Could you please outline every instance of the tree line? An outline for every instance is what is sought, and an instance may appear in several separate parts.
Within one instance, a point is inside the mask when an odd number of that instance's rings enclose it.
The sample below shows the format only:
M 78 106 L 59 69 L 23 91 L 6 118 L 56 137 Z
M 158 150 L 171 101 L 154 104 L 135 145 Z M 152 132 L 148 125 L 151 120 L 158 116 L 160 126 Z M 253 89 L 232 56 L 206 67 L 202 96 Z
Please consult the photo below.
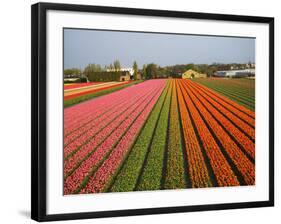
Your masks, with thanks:
M 144 64 L 142 68 L 139 68 L 137 63 L 138 62 L 134 61 L 132 66 L 133 70 L 133 75 L 132 79 L 136 80 L 138 76 L 142 79 L 147 79 L 166 78 L 171 77 L 176 78 L 180 78 L 183 73 L 188 70 L 191 69 L 200 73 L 207 74 L 208 77 L 214 76 L 217 71 L 223 70 L 240 69 L 244 69 L 246 64 L 240 64 L 236 63 L 226 64 L 219 63 L 207 64 L 195 64 L 191 63 L 185 64 L 180 64 L 162 67 L 154 63 Z M 121 64 L 119 60 L 115 60 L 114 62 L 110 64 L 103 67 L 101 65 L 93 63 L 89 64 L 82 70 L 78 68 L 65 69 L 64 72 L 65 77 L 78 76 L 84 76 L 94 81 L 98 80 L 103 79 L 107 81 L 118 80 L 122 74 L 121 71 Z

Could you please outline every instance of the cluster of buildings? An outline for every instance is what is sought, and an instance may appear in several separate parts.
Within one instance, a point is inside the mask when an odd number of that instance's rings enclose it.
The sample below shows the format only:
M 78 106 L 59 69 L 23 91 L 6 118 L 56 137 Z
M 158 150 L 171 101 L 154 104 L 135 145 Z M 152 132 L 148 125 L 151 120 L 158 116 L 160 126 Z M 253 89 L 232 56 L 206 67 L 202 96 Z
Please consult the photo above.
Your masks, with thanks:
M 254 77 L 255 75 L 255 68 L 249 68 L 247 69 L 235 70 L 219 71 L 215 72 L 215 76 L 220 77 L 236 78 L 249 77 Z

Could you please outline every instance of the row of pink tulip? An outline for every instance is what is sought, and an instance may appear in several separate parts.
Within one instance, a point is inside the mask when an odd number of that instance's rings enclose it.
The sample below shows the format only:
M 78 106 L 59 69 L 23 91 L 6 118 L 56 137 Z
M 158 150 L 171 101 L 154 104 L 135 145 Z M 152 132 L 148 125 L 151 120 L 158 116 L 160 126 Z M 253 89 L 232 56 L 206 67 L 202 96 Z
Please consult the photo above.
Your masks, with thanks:
M 142 112 L 147 106 L 148 109 L 151 103 L 156 101 L 159 96 L 159 92 L 162 92 L 165 82 L 166 81 L 160 80 L 155 81 L 148 81 L 143 87 L 142 91 L 146 92 L 148 96 L 144 98 L 142 102 L 134 107 L 128 113 L 124 113 L 124 116 L 121 116 L 113 122 L 108 126 L 101 132 L 91 141 L 80 149 L 75 155 L 65 162 L 64 171 L 65 169 L 65 174 L 71 170 L 78 162 L 79 167 L 69 176 L 65 179 L 64 186 L 64 193 L 69 194 L 76 190 L 81 184 L 83 180 L 89 173 L 94 167 L 98 166 L 101 161 L 111 152 L 115 145 L 126 132 L 129 127 L 133 124 L 135 120 Z M 151 100 L 157 98 L 153 101 Z
M 74 132 L 78 130 L 85 125 L 92 122 L 96 119 L 98 118 L 105 113 L 109 112 L 117 106 L 120 102 L 116 103 L 115 103 L 110 106 L 108 106 L 104 104 L 97 104 L 97 106 L 93 108 L 89 111 L 85 111 L 85 113 L 79 117 L 72 116 L 72 120 L 66 121 L 64 118 L 64 137 L 66 137 Z M 68 109 L 67 107 L 66 111 Z
M 83 102 L 79 104 L 74 107 L 70 107 L 66 109 L 66 111 L 65 118 L 68 119 L 72 120 L 73 117 L 77 118 L 82 116 L 80 115 L 84 115 L 85 112 L 89 112 L 90 111 L 98 105 L 105 103 L 100 97 L 87 101 Z M 110 94 L 112 98 L 116 100 L 117 99 L 121 96 L 123 91 L 128 91 L 124 89 L 125 90 L 118 91 Z M 83 112 L 81 111 L 84 111 L 84 113 Z M 104 95 L 103 97 L 105 97 Z
M 124 91 L 122 90 L 114 93 L 113 92 L 111 97 L 105 96 L 104 97 L 102 102 L 100 98 L 87 101 L 81 106 L 79 105 L 76 106 L 81 108 L 77 111 L 73 112 L 72 109 L 69 113 L 68 108 L 65 110 L 65 114 L 67 114 L 71 113 L 72 115 L 71 120 L 64 120 L 64 130 L 65 136 L 69 135 L 69 134 L 95 119 L 97 117 L 108 111 L 110 111 L 122 102 L 126 100 L 128 95 L 128 90 Z M 88 103 L 90 107 L 85 107 Z M 135 91 L 136 91 L 134 87 L 133 89 Z
M 126 100 L 126 96 L 132 87 L 133 90 L 140 88 L 139 87 L 138 85 L 136 86 L 129 87 L 120 91 L 115 92 L 109 95 L 88 101 L 85 102 L 75 106 L 76 107 L 71 107 L 64 110 L 64 132 L 66 136 L 69 133 L 74 129 L 76 129 L 83 125 L 89 121 L 89 119 L 92 119 L 104 112 L 113 108 L 121 102 L 125 100 Z
M 131 147 L 136 137 L 140 131 L 145 121 L 148 117 L 151 110 L 158 99 L 162 92 L 163 91 L 158 91 L 156 95 L 144 109 L 140 114 L 132 125 L 126 133 L 122 138 L 116 147 L 114 148 L 112 152 L 97 171 L 89 180 L 85 188 L 82 189 L 81 193 L 91 193 L 102 192 L 110 179 L 115 173 L 118 168 L 122 163 L 127 154 Z
M 76 129 L 69 134 L 64 137 L 64 145 L 65 149 L 71 143 L 77 142 L 77 138 L 83 136 L 81 135 L 86 135 L 90 137 L 93 136 L 92 132 L 96 132 L 92 129 L 98 130 L 102 129 L 102 127 L 110 122 L 109 118 L 111 118 L 111 120 L 119 114 L 123 112 L 129 104 L 135 103 L 141 93 L 138 93 L 131 97 L 127 97 L 127 99 L 110 109 L 103 113 L 95 115 L 95 117 L 83 126 Z M 104 122 L 107 118 L 108 122 Z M 78 143 L 81 142 L 78 138 Z
M 150 93 L 142 92 L 144 94 L 140 94 L 136 96 L 131 97 L 127 97 L 133 99 L 130 101 L 126 101 L 127 105 L 123 106 L 123 108 L 118 110 L 117 112 L 107 116 L 99 118 L 97 121 L 99 122 L 86 132 L 74 141 L 72 142 L 64 148 L 64 157 L 68 156 L 68 155 L 79 147 L 83 145 L 87 148 L 87 143 L 86 145 L 84 144 L 89 142 L 89 145 L 92 145 L 92 142 L 95 141 L 94 145 L 95 143 L 96 145 L 98 141 L 94 139 L 99 139 L 101 140 L 100 136 L 104 136 L 104 135 L 109 133 L 107 128 L 107 133 L 103 130 L 112 123 L 114 123 L 110 126 L 112 129 L 119 124 L 118 123 L 117 121 L 121 122 L 124 118 L 126 116 L 132 111 L 136 108 L 137 108 L 141 101 L 143 97 Z M 65 138 L 68 139 L 69 135 Z M 74 156 L 77 157 L 77 155 Z

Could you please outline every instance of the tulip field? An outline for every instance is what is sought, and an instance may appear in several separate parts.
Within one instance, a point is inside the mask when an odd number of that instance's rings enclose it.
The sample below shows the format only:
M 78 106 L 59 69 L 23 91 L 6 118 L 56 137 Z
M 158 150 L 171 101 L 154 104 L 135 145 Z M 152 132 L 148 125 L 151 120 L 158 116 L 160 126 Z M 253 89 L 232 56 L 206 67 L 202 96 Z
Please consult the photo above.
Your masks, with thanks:
M 214 78 L 211 78 L 207 79 L 197 79 L 193 80 L 205 86 L 214 90 L 236 102 L 240 104 L 253 111 L 255 111 L 255 80 L 251 79 L 241 78 L 243 79 L 232 79 Z
M 126 87 L 83 102 L 64 109 L 64 195 L 109 192 L 122 192 L 175 189 L 255 185 L 255 120 L 253 87 L 251 81 L 227 80 L 205 79 L 205 80 L 163 79 L 153 79 L 135 83 L 96 83 L 65 87 L 65 101 L 69 96 L 105 88 L 114 88 L 118 85 L 126 85 Z

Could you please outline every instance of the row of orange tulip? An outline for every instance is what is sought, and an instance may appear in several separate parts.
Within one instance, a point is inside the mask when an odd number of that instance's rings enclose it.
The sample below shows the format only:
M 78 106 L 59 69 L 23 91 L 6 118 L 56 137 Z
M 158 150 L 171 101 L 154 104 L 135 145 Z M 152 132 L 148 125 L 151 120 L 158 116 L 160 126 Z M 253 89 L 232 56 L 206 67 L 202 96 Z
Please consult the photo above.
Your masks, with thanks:
M 204 159 L 202 152 L 193 127 L 189 113 L 184 101 L 182 90 L 179 85 L 179 81 L 177 81 L 178 97 L 180 114 L 183 132 L 184 137 L 184 141 L 187 155 L 187 160 L 189 170 L 189 174 L 191 182 L 191 187 L 208 187 L 212 186 L 212 185 Z
M 201 116 L 198 110 L 200 110 L 194 104 L 186 90 L 183 82 L 181 80 L 180 85 L 186 105 L 189 109 L 192 120 L 194 121 L 195 127 L 197 129 L 200 140 L 201 139 L 204 149 L 205 150 L 209 160 L 217 182 L 218 186 L 236 186 L 240 185 L 240 184 L 236 176 L 228 162 L 224 156 L 219 146 L 216 142 L 212 135 Z
M 216 118 L 219 122 L 227 131 L 232 136 L 236 139 L 236 140 L 253 159 L 255 158 L 255 143 L 251 140 L 231 122 L 232 120 L 227 119 L 225 115 L 227 115 L 225 113 L 221 113 L 218 109 L 218 105 L 214 102 L 214 104 L 210 103 L 214 101 L 212 101 L 208 102 L 207 98 L 204 98 L 204 91 L 202 91 L 197 88 L 192 84 L 194 83 L 189 82 L 188 85 L 189 89 L 196 95 L 198 100 L 210 111 L 214 118 Z M 246 124 L 241 122 L 241 127 L 243 131 L 249 127 Z
M 253 127 L 255 127 L 255 113 L 244 107 L 234 102 L 226 97 L 222 96 L 222 95 L 217 93 L 209 88 L 206 87 L 202 85 L 198 84 L 194 82 L 194 85 L 203 90 L 209 97 L 214 99 L 215 100 L 223 106 L 234 114 L 239 114 L 239 117 L 249 124 Z
M 213 131 L 225 151 L 230 158 L 241 174 L 244 180 L 247 185 L 253 185 L 255 182 L 255 166 L 245 155 L 236 144 L 230 137 L 228 134 L 214 118 L 211 114 L 206 108 L 196 97 L 192 92 L 189 86 L 190 85 L 192 85 L 191 81 L 186 81 L 182 84 L 184 85 L 186 90 L 190 96 L 190 100 L 192 100 L 194 104 L 198 109 L 208 125 Z M 212 111 L 212 115 L 213 113 L 212 108 L 208 108 Z

